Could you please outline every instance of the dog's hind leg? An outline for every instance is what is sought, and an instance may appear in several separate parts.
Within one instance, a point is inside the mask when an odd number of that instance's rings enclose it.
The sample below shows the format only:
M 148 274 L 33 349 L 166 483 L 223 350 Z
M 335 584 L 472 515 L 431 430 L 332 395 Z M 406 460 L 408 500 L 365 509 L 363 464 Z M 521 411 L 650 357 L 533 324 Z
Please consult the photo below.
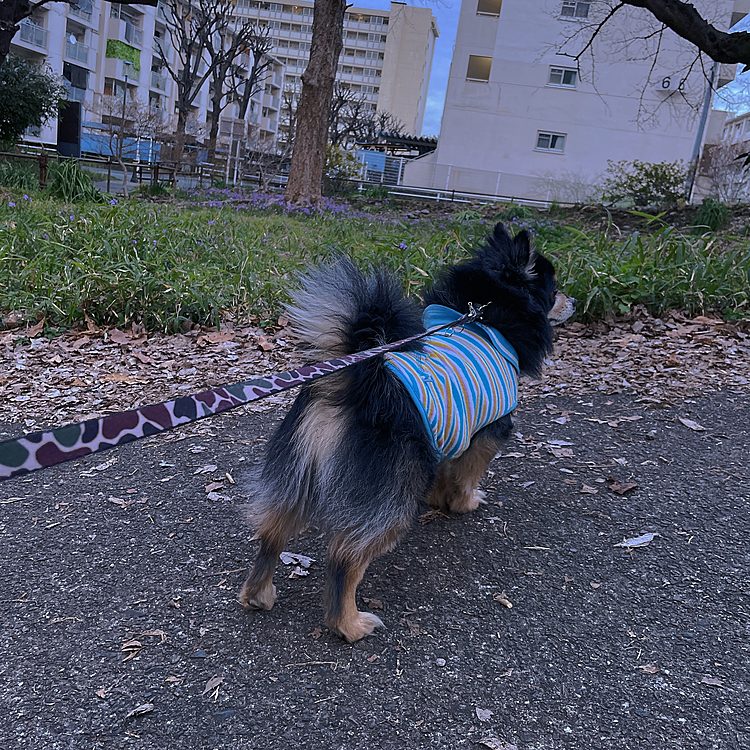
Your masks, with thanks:
M 396 525 L 376 539 L 365 543 L 350 532 L 341 532 L 332 539 L 327 552 L 327 577 L 324 595 L 325 617 L 326 624 L 350 643 L 369 635 L 377 627 L 382 627 L 383 623 L 375 614 L 357 611 L 356 602 L 356 589 L 371 561 L 394 546 L 404 529 L 402 525 Z
M 478 485 L 499 448 L 509 435 L 512 427 L 512 420 L 508 415 L 480 430 L 474 437 L 468 449 L 458 457 L 445 460 L 439 465 L 437 479 L 427 499 L 428 504 L 437 508 L 445 508 L 455 513 L 466 513 L 476 509 L 484 497 L 484 492 L 478 489 Z
M 271 610 L 276 599 L 276 589 L 272 582 L 277 561 L 289 538 L 297 530 L 297 518 L 293 512 L 273 509 L 267 512 L 261 523 L 257 536 L 260 540 L 260 547 L 253 567 L 243 585 L 238 598 L 240 603 L 247 609 L 258 609 Z

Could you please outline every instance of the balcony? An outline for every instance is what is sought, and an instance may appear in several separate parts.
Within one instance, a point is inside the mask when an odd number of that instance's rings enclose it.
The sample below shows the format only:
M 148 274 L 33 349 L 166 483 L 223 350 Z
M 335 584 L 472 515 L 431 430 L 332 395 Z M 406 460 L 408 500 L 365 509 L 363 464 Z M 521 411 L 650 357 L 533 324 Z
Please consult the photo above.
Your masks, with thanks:
M 20 28 L 19 36 L 21 41 L 36 47 L 47 50 L 48 44 L 48 31 L 43 27 L 27 19 L 23 19 L 19 24 Z
M 80 102 L 82 105 L 85 101 L 86 88 L 84 89 L 72 86 L 68 80 L 64 80 L 64 84 L 66 91 L 66 96 L 68 101 Z
M 151 71 L 151 88 L 164 92 L 166 91 L 167 83 L 167 77 L 155 71 Z
M 87 22 L 91 23 L 93 12 L 93 4 L 92 0 L 78 0 L 78 5 L 69 5 L 69 15 L 75 16 Z
M 168 18 L 168 12 L 166 6 L 161 2 L 157 2 L 157 18 L 165 22 Z
M 66 58 L 82 62 L 86 64 L 88 63 L 88 59 L 90 48 L 80 42 L 72 43 L 68 37 L 66 40 L 65 53 Z
M 143 44 L 143 32 L 138 28 L 129 22 L 126 22 L 124 35 L 127 42 L 141 48 Z

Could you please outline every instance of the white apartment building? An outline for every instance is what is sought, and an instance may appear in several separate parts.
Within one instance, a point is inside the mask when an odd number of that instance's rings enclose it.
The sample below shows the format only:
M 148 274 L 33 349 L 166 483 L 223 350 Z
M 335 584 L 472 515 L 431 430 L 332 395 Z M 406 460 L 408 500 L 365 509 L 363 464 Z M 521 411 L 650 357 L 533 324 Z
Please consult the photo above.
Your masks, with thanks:
M 463 0 L 437 150 L 407 164 L 403 181 L 406 185 L 539 200 L 577 200 L 605 174 L 608 160 L 690 161 L 697 138 L 712 127 L 701 128 L 700 113 L 711 93 L 700 65 L 693 65 L 697 50 L 668 30 L 660 37 L 649 33 L 660 27 L 645 10 L 627 8 L 614 15 L 591 45 L 591 53 L 575 59 L 587 31 L 600 21 L 612 3 L 593 0 Z M 727 29 L 750 11 L 750 0 L 693 0 L 693 4 L 720 28 Z M 716 86 L 727 84 L 734 76 L 733 65 L 717 67 Z
M 174 116 L 176 88 L 159 54 L 156 40 L 162 40 L 162 46 L 168 58 L 174 60 L 175 53 L 171 46 L 165 21 L 167 10 L 162 6 L 122 5 L 99 0 L 79 0 L 78 7 L 57 2 L 38 8 L 32 17 L 23 21 L 10 47 L 13 53 L 48 67 L 65 79 L 70 101 L 80 104 L 80 111 L 70 107 L 62 119 L 63 125 L 50 120 L 39 132 L 29 135 L 29 140 L 60 147 L 63 152 L 73 152 L 70 131 L 81 128 L 84 150 L 95 150 L 105 140 L 95 132 L 102 118 L 100 103 L 102 95 L 121 97 L 137 100 L 163 115 L 164 121 Z M 264 90 L 256 93 L 247 114 L 247 121 L 256 125 L 260 137 L 272 139 L 276 136 L 284 69 L 281 63 L 270 57 L 271 63 Z M 208 81 L 194 100 L 189 126 L 195 131 L 205 130 L 210 106 Z M 237 133 L 237 104 L 230 104 L 221 115 L 221 134 Z M 152 156 L 152 143 L 140 145 L 140 158 L 147 159 Z M 239 64 L 248 69 L 252 62 L 249 55 L 240 56 Z
M 343 86 L 365 96 L 372 109 L 389 112 L 403 123 L 408 133 L 419 135 L 422 127 L 435 43 L 439 33 L 436 21 L 430 9 L 410 6 L 400 2 L 391 2 L 390 10 L 376 10 L 350 5 L 344 17 L 343 48 L 339 61 L 337 79 Z M 261 26 L 269 28 L 275 42 L 273 53 L 286 67 L 286 79 L 293 92 L 301 91 L 301 76 L 308 63 L 311 40 L 314 3 L 308 0 L 298 0 L 294 3 L 268 2 L 257 0 L 238 0 L 236 13 L 239 18 L 251 18 Z
M 158 39 L 169 60 L 175 58 L 165 22 L 167 11 L 163 6 L 122 5 L 100 0 L 80 0 L 77 7 L 59 2 L 38 8 L 32 17 L 24 20 L 12 43 L 12 52 L 47 67 L 65 78 L 71 103 L 60 123 L 50 121 L 36 133 L 29 134 L 29 140 L 59 147 L 65 153 L 76 153 L 74 133 L 81 132 L 84 150 L 96 150 L 98 142 L 106 154 L 102 129 L 101 97 L 108 95 L 138 100 L 167 119 L 174 118 L 176 88 L 158 52 Z M 430 10 L 393 3 L 390 11 L 371 11 L 361 8 L 350 8 L 345 19 L 345 45 L 339 65 L 339 79 L 348 87 L 366 95 L 374 108 L 386 109 L 401 119 L 409 130 L 421 130 L 433 53 L 438 30 Z M 251 19 L 271 28 L 276 48 L 267 56 L 271 63 L 262 90 L 255 94 L 245 118 L 256 127 L 259 140 L 274 141 L 277 135 L 285 81 L 295 87 L 306 65 L 309 53 L 314 2 L 303 2 L 295 5 L 237 0 L 236 20 Z M 210 109 L 209 82 L 205 84 L 193 102 L 189 128 L 195 136 L 206 132 Z M 244 135 L 246 123 L 238 119 L 238 105 L 232 102 L 223 112 L 219 131 L 225 142 Z M 152 144 L 140 144 L 140 159 L 153 158 Z M 253 61 L 248 53 L 240 56 L 239 63 L 248 71 Z

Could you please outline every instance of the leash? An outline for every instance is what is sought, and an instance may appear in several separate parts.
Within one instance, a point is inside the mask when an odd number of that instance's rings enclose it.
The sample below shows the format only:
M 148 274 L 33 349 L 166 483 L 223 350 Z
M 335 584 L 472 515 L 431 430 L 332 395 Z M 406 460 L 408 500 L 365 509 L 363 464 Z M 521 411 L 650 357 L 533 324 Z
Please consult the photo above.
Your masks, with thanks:
M 478 320 L 487 304 L 476 308 L 469 302 L 469 312 L 452 322 L 392 343 L 270 376 L 219 387 L 196 394 L 68 425 L 48 431 L 41 431 L 0 442 L 0 481 L 121 445 L 196 421 L 295 387 L 419 340 L 427 336 Z

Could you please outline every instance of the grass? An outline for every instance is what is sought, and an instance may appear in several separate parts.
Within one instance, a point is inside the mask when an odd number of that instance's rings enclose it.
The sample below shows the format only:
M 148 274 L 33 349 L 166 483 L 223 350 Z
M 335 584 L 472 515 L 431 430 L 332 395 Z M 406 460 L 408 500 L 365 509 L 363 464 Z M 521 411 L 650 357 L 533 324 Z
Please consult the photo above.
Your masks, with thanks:
M 13 310 L 32 322 L 39 313 L 55 328 L 84 324 L 87 317 L 97 324 L 124 325 L 136 320 L 152 330 L 182 331 L 194 324 L 216 325 L 222 320 L 270 322 L 278 315 L 297 276 L 304 268 L 340 252 L 352 253 L 361 264 L 384 263 L 400 275 L 409 294 L 419 293 L 445 263 L 459 259 L 490 230 L 493 214 L 484 219 L 473 209 L 448 216 L 434 214 L 406 221 L 331 202 L 320 212 L 303 209 L 287 212 L 277 198 L 242 195 L 215 190 L 205 199 L 194 198 L 191 205 L 154 204 L 136 200 L 70 205 L 38 195 L 5 197 L 0 200 L 0 316 Z M 555 261 L 563 289 L 582 301 L 584 318 L 598 318 L 626 311 L 634 304 L 644 304 L 655 314 L 674 307 L 694 314 L 714 310 L 733 317 L 750 316 L 750 241 L 743 239 L 683 235 L 666 226 L 616 241 L 605 234 L 565 225 L 563 218 L 541 220 L 522 216 L 510 222 L 517 227 L 528 225 L 537 233 L 537 245 Z

